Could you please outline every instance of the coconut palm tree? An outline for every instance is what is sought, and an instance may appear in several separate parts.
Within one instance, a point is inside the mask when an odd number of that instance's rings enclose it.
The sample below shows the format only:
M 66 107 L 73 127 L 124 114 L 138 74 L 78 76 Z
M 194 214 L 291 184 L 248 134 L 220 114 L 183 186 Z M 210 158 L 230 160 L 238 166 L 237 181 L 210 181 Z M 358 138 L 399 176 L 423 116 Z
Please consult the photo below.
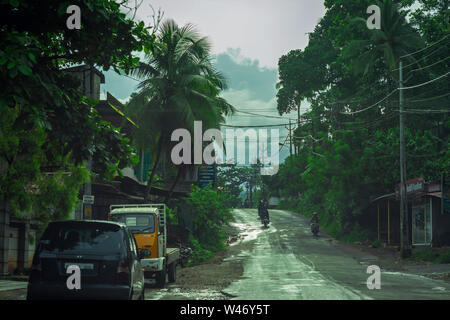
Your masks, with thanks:
M 233 107 L 218 95 L 226 86 L 226 82 L 223 76 L 214 67 L 211 61 L 211 46 L 207 38 L 199 35 L 194 26 L 190 24 L 180 27 L 172 20 L 168 20 L 161 24 L 157 37 L 158 42 L 162 44 L 161 48 L 153 55 L 146 55 L 146 62 L 141 62 L 139 68 L 134 70 L 133 75 L 143 80 L 138 86 L 139 91 L 131 100 L 127 108 L 128 113 L 137 121 L 138 128 L 134 134 L 137 144 L 153 150 L 153 165 L 147 185 L 145 199 L 149 196 L 155 172 L 158 166 L 162 154 L 168 151 L 173 144 L 170 140 L 171 134 L 175 129 L 184 128 L 192 133 L 195 119 L 202 121 L 203 128 L 207 129 L 216 127 L 224 121 L 224 117 L 234 111 Z M 177 178 L 181 177 L 179 172 Z M 177 169 L 181 171 L 181 166 Z
M 376 66 L 384 66 L 385 73 L 386 92 L 389 93 L 396 78 L 396 74 L 392 72 L 397 69 L 398 64 L 400 57 L 416 50 L 424 46 L 424 42 L 419 34 L 406 20 L 406 13 L 399 10 L 398 5 L 391 0 L 377 1 L 381 11 L 381 28 L 367 31 L 371 38 L 360 40 L 353 40 L 349 44 L 343 51 L 343 56 L 351 60 L 355 74 L 361 74 L 365 75 Z M 353 22 L 363 22 L 365 28 L 366 22 L 366 18 L 358 17 Z M 412 55 L 405 58 L 411 63 L 417 62 Z

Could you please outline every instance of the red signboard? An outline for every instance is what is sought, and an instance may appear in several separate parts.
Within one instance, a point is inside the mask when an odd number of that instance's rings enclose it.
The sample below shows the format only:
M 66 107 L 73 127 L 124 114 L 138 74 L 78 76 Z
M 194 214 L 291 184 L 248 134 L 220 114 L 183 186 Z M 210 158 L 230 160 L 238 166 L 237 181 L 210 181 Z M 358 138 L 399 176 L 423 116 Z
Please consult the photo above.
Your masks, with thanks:
M 409 180 L 405 182 L 406 188 L 406 194 L 408 195 L 412 194 L 421 193 L 425 191 L 425 181 L 423 177 L 422 177 L 414 179 L 410 180 Z M 400 186 L 400 184 L 398 184 L 397 188 L 396 193 L 399 194 Z

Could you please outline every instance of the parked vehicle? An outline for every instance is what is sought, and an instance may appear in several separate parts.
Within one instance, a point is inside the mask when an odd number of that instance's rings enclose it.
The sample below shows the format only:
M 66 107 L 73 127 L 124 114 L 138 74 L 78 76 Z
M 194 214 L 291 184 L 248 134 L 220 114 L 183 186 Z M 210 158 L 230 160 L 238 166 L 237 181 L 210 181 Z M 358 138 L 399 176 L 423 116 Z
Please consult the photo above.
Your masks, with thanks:
M 314 222 L 310 224 L 311 228 L 311 232 L 312 232 L 314 236 L 317 236 L 319 231 L 319 223 Z
M 180 251 L 178 247 L 171 248 L 167 247 L 166 210 L 165 204 L 126 204 L 122 205 L 111 205 L 110 210 L 109 219 L 115 221 L 121 222 L 126 224 L 133 234 L 137 242 L 139 250 L 148 250 L 148 255 L 144 257 L 141 261 L 144 271 L 145 278 L 155 278 L 157 286 L 161 288 L 165 286 L 167 274 L 169 282 L 176 282 L 176 267 L 179 261 L 180 255 Z
M 34 255 L 31 272 L 29 278 L 27 300 L 46 299 L 144 299 L 145 288 L 144 283 L 144 275 L 135 240 L 127 227 L 123 224 L 113 222 L 92 220 L 88 221 L 71 221 L 50 222 L 40 240 Z M 79 267 L 79 288 L 70 288 L 68 284 L 71 273 L 67 273 L 68 268 Z

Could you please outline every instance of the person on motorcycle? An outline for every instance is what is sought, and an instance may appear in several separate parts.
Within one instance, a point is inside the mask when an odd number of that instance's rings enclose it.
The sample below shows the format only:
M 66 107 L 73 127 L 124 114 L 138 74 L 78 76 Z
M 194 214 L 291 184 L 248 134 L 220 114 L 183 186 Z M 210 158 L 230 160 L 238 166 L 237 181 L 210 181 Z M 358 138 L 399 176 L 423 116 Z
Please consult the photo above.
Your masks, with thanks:
M 317 212 L 314 212 L 312 217 L 310 221 L 310 223 L 315 223 L 319 224 L 319 220 Z
M 265 197 L 263 201 L 262 199 L 262 206 L 261 217 L 265 217 L 265 216 L 270 220 L 269 216 L 268 207 L 268 202 L 266 198 Z
M 314 212 L 312 217 L 310 221 L 311 229 L 311 230 L 314 235 L 314 236 L 318 236 L 317 235 L 319 231 L 319 220 L 317 212 Z
M 264 210 L 264 204 L 263 199 L 261 199 L 258 205 L 258 214 L 260 219 L 262 219 L 262 217 Z

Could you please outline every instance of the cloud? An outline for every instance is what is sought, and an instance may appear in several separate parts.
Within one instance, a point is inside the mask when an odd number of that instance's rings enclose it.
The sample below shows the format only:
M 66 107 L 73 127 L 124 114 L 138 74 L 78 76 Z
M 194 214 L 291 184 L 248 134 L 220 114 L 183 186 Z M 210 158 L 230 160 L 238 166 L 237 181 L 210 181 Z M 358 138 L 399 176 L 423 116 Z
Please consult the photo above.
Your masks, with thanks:
M 233 49 L 229 48 L 227 52 L 216 55 L 215 60 L 216 67 L 225 75 L 230 89 L 239 90 L 248 89 L 253 98 L 265 101 L 269 101 L 276 96 L 276 90 L 275 86 L 278 79 L 278 70 L 259 66 L 259 62 L 257 59 L 253 60 L 242 56 L 240 53 L 240 49 Z

